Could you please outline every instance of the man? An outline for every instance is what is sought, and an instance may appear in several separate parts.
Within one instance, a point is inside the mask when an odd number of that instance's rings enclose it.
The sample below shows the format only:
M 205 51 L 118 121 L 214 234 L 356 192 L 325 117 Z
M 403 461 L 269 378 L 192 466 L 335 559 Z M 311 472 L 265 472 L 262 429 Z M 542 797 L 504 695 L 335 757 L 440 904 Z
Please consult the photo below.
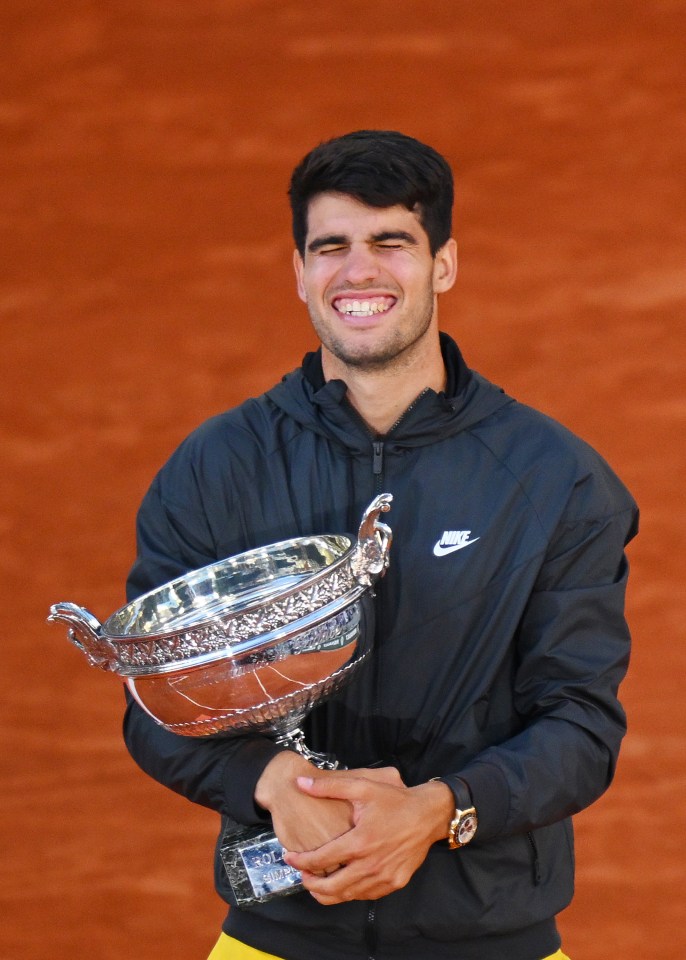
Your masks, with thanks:
M 372 663 L 344 690 L 314 711 L 306 724 L 309 744 L 334 754 L 350 769 L 325 773 L 261 736 L 205 740 L 179 737 L 160 728 L 133 702 L 127 707 L 126 743 L 141 768 L 170 788 L 243 824 L 272 823 L 290 864 L 302 872 L 305 891 L 248 908 L 231 907 L 212 959 L 275 956 L 288 960 L 365 958 L 526 960 L 563 956 L 554 918 L 571 900 L 573 883 L 571 815 L 594 801 L 610 784 L 625 723 L 616 692 L 627 666 L 629 640 L 622 610 L 627 571 L 623 550 L 637 529 L 634 501 L 601 458 L 561 426 L 516 402 L 467 367 L 453 341 L 439 333 L 437 300 L 456 280 L 456 248 L 451 235 L 452 177 L 446 161 L 432 149 L 397 132 L 359 131 L 315 147 L 295 169 L 290 187 L 298 294 L 306 304 L 322 347 L 270 392 L 208 422 L 186 440 L 155 479 L 139 513 L 139 554 L 129 580 L 129 599 L 183 572 L 262 544 L 313 533 L 353 530 L 371 496 L 383 489 L 394 494 L 391 569 L 376 587 L 377 629 Z M 217 890 L 231 904 L 230 888 L 218 861 Z

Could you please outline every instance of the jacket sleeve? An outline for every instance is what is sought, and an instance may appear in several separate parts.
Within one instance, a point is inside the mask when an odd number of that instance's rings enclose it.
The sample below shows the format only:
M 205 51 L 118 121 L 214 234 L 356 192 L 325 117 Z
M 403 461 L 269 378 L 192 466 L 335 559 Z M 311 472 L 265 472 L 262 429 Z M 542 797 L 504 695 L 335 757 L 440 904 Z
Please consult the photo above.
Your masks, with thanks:
M 124 739 L 131 756 L 149 776 L 190 800 L 247 824 L 266 822 L 268 817 L 253 801 L 254 788 L 265 766 L 280 749 L 267 738 L 255 735 L 199 738 L 180 736 L 163 728 L 135 702 L 127 692 L 127 704 L 124 722 Z M 160 476 L 153 483 L 140 508 L 137 524 L 138 555 L 127 582 L 127 595 L 130 600 L 188 571 L 217 561 L 207 520 L 200 506 L 194 507 L 192 498 L 184 500 L 183 507 L 173 505 L 162 497 Z
M 578 812 L 599 797 L 610 784 L 627 721 L 616 694 L 628 666 L 630 639 L 623 611 L 628 568 L 624 548 L 637 529 L 637 511 L 625 496 L 623 508 L 599 518 L 566 520 L 561 524 L 548 551 L 518 628 L 514 685 L 514 706 L 523 726 L 515 736 L 480 753 L 457 774 L 470 788 L 479 816 L 480 841 L 543 826 Z

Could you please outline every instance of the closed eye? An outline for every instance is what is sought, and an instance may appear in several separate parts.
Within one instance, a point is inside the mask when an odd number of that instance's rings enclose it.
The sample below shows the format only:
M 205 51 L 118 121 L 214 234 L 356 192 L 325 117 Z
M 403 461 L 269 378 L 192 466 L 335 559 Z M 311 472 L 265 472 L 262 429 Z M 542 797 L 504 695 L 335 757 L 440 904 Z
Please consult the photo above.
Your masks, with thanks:
M 318 248 L 316 252 L 320 255 L 326 255 L 339 253 L 347 250 L 347 245 L 332 245 Z
M 328 253 L 335 253 L 345 249 L 349 246 L 348 238 L 343 235 L 335 234 L 317 237 L 308 244 L 307 249 L 311 254 Z
M 371 238 L 377 247 L 384 249 L 392 249 L 394 250 L 417 246 L 417 240 L 412 234 L 405 231 L 392 231 L 388 230 L 378 234 Z

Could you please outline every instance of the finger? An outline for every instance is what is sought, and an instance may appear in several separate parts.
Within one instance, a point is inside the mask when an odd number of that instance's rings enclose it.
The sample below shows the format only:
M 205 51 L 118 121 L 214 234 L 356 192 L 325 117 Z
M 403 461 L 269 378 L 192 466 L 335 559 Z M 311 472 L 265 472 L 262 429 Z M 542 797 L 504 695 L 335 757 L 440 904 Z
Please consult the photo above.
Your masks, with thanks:
M 392 887 L 386 884 L 380 884 L 375 877 L 355 877 L 353 872 L 344 868 L 329 877 L 323 878 L 306 871 L 302 873 L 303 883 L 308 892 L 319 902 L 324 905 L 328 905 L 356 900 L 375 900 L 392 892 Z
M 405 786 L 405 785 L 397 768 L 390 766 L 384 767 L 373 767 L 351 768 L 326 772 L 328 778 L 341 778 L 364 779 L 378 783 L 383 783 L 394 786 Z
M 362 777 L 374 782 L 383 783 L 393 786 L 403 787 L 405 785 L 397 768 L 390 766 L 385 767 L 373 768 L 364 768 L 354 771 L 354 775 Z
M 313 872 L 312 876 L 316 876 L 320 878 L 325 878 L 332 875 L 341 869 L 341 865 L 337 865 L 330 868 L 323 869 L 322 871 Z
M 341 879 L 341 870 L 327 877 L 323 877 L 305 870 L 301 875 L 303 884 L 310 894 L 321 903 L 327 905 L 344 902 L 358 898 L 355 891 L 355 884 L 349 884 Z
M 290 851 L 284 857 L 285 862 L 299 871 L 306 870 L 310 872 L 320 874 L 327 870 L 331 872 L 335 869 L 339 869 L 340 865 L 347 864 L 355 858 L 355 849 L 351 844 L 347 834 L 330 841 L 315 850 L 298 852 Z
M 362 799 L 367 795 L 368 781 L 364 778 L 345 777 L 341 776 L 333 777 L 311 777 L 299 776 L 296 782 L 301 791 L 311 796 L 332 799 L 347 800 L 351 802 Z

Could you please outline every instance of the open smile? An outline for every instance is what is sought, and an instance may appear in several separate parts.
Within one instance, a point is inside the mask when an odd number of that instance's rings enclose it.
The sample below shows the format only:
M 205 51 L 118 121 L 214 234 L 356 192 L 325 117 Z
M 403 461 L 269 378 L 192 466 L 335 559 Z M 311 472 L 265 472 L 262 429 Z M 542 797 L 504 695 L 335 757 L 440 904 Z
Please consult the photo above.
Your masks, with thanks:
M 396 302 L 396 298 L 391 296 L 355 297 L 335 297 L 332 304 L 337 312 L 345 317 L 358 318 L 368 318 L 384 314 L 392 308 Z

